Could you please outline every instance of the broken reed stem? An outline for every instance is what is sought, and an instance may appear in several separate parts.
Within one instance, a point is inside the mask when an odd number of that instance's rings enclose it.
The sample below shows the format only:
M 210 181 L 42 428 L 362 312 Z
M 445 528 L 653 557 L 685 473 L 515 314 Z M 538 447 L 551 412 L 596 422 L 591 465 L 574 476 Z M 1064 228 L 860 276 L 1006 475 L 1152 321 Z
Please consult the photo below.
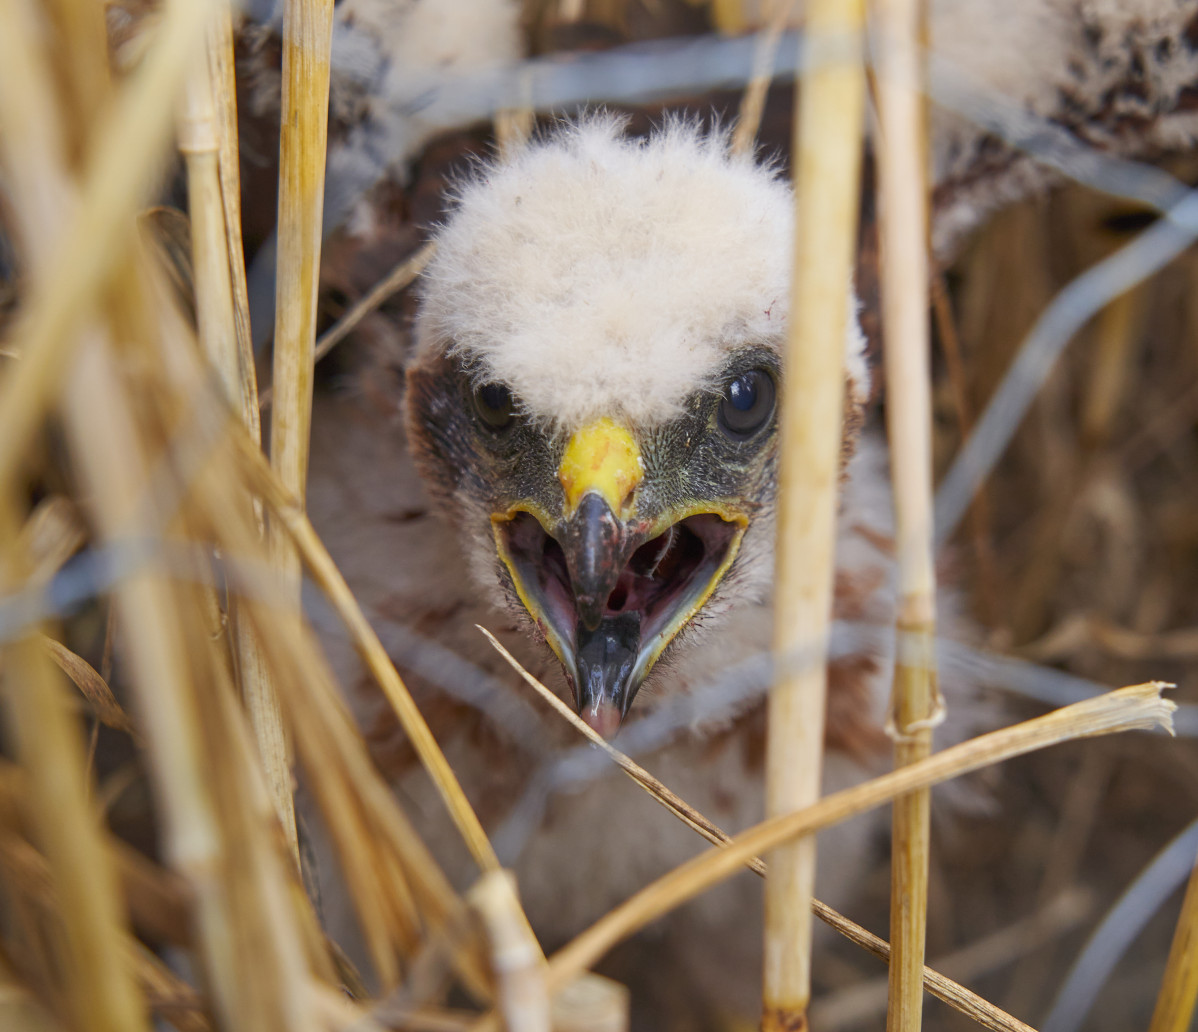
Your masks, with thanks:
M 213 53 L 220 42 L 215 31 L 207 37 L 205 60 L 194 62 L 193 72 L 186 86 L 178 143 L 186 159 L 197 326 L 200 345 L 211 366 L 217 371 L 228 406 L 244 415 L 252 410 L 257 426 L 256 411 L 252 397 L 246 397 L 247 386 L 236 320 L 226 213 L 220 175 L 221 137 L 227 126 L 218 117 L 211 69 L 217 62 Z M 297 870 L 300 862 L 288 748 L 278 699 L 256 641 L 242 613 L 229 606 L 237 673 L 273 804 Z
M 479 629 L 507 662 L 558 713 L 595 745 L 603 749 L 620 768 L 668 811 L 713 844 L 723 845 L 732 841 L 730 836 L 629 757 L 615 748 L 581 719 L 574 711 L 523 667 L 489 631 L 480 625 Z M 923 970 L 923 987 L 930 993 L 994 1032 L 1032 1032 L 1030 1027 L 949 978 L 925 966 Z M 850 941 L 889 963 L 891 954 L 890 944 L 818 900 L 812 899 L 812 913 Z M 752 856 L 744 865 L 759 876 L 766 877 L 766 866 L 758 856 Z
M 162 156 L 169 146 L 178 96 L 193 57 L 195 38 L 204 32 L 208 5 L 187 0 L 165 0 L 159 11 L 155 38 L 144 59 L 117 92 L 103 125 L 94 133 L 94 148 L 86 157 L 74 204 L 59 196 L 63 211 L 46 225 L 64 227 L 52 239 L 46 265 L 54 270 L 54 277 L 39 277 L 32 285 L 13 341 L 24 358 L 7 369 L 0 391 L 0 493 L 7 490 L 19 473 L 35 430 L 62 384 L 62 371 L 81 336 L 77 331 L 102 285 L 109 279 L 117 256 L 125 254 L 134 239 L 135 216 L 158 177 Z M 0 147 L 23 145 L 31 118 L 20 112 L 37 92 L 17 72 L 29 63 L 16 57 L 16 51 L 36 45 L 11 30 L 21 5 L 14 0 L 0 0 L 0 101 L 5 129 Z M 13 172 L 15 193 L 30 185 L 33 197 L 46 188 L 44 183 L 23 184 L 17 180 L 30 167 L 18 150 L 5 166 Z
M 468 900 L 481 918 L 491 950 L 491 965 L 496 977 L 497 1005 L 506 1027 L 513 1032 L 551 1032 L 549 998 L 546 986 L 544 956 L 518 900 L 514 875 L 505 869 L 485 872 L 468 894 Z
M 892 721 L 896 767 L 918 762 L 931 754 L 933 725 L 942 713 L 935 673 L 935 578 L 932 541 L 931 398 L 929 357 L 927 164 L 920 52 L 921 10 L 919 0 L 875 0 L 874 33 L 877 51 L 878 144 L 881 280 L 888 427 L 895 503 L 899 593 Z M 889 970 L 888 1032 L 918 1032 L 922 1023 L 922 976 L 925 952 L 930 823 L 930 790 L 926 788 L 896 799 L 893 806 L 890 929 L 892 960 Z
M 306 490 L 312 400 L 315 336 L 321 247 L 328 113 L 331 39 L 333 0 L 287 0 L 284 10 L 276 290 L 276 319 L 273 360 L 273 390 L 275 398 L 271 421 L 270 463 L 286 488 L 303 506 Z M 273 557 L 293 595 L 294 618 L 299 619 L 300 561 L 287 535 L 276 529 L 271 533 Z
M 751 858 L 799 836 L 805 836 L 890 801 L 894 798 L 1061 742 L 1136 729 L 1162 728 L 1172 733 L 1172 714 L 1177 706 L 1160 695 L 1165 683 L 1151 682 L 1114 691 L 954 746 L 920 761 L 854 787 L 822 798 L 808 808 L 769 819 L 735 836 L 727 845 L 706 851 L 641 890 L 549 958 L 549 983 L 551 991 L 597 962 L 614 944 L 737 872 Z
M 794 266 L 789 336 L 783 368 L 790 370 L 781 411 L 774 630 L 775 682 L 770 692 L 766 757 L 766 813 L 774 817 L 808 806 L 819 797 L 825 717 L 827 635 L 831 611 L 837 482 L 843 436 L 844 352 L 855 246 L 865 89 L 861 50 L 864 0 L 815 0 L 809 5 L 795 126 L 796 212 Z M 763 985 L 763 1032 L 803 1028 L 810 995 L 811 902 L 815 875 L 815 840 L 810 838 L 787 843 L 768 860 L 772 872 L 765 886 L 765 947 Z
M 239 435 L 237 439 L 239 456 L 245 465 L 248 479 L 261 494 L 273 516 L 290 536 L 313 578 L 336 610 L 348 630 L 363 661 L 397 715 L 414 749 L 428 772 L 475 861 L 483 871 L 500 869 L 499 861 L 479 820 L 414 700 L 338 569 L 300 506 L 264 462 L 259 451 L 250 447 L 247 439 Z
M 1160 991 L 1156 1001 L 1149 1032 L 1185 1032 L 1190 1028 L 1198 995 L 1198 863 L 1196 863 L 1189 880 L 1171 947 Z

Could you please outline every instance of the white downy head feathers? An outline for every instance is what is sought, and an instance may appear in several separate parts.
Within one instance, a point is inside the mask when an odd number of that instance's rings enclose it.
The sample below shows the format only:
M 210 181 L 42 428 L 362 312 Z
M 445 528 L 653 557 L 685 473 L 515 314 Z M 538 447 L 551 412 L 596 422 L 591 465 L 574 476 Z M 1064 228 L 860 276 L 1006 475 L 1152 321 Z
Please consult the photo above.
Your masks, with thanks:
M 742 345 L 782 346 L 788 315 L 792 257 L 793 195 L 787 182 L 749 157 L 729 156 L 726 137 L 676 120 L 648 139 L 627 139 L 619 117 L 592 116 L 528 147 L 508 162 L 489 166 L 459 190 L 458 204 L 437 236 L 437 255 L 425 275 L 425 299 L 419 327 L 420 352 L 450 351 L 485 378 L 507 383 L 529 415 L 564 431 L 603 415 L 647 426 L 677 416 L 686 397 L 701 386 L 716 389 L 728 355 Z M 863 396 L 868 383 L 861 336 L 854 316 L 845 335 L 846 365 L 853 392 Z

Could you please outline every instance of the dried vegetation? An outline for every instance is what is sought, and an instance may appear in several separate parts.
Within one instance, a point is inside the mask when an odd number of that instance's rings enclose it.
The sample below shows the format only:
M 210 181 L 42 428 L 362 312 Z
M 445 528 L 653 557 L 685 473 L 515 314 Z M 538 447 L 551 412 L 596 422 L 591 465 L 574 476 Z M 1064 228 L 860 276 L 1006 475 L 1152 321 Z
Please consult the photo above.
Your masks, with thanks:
M 5 750 L 0 766 L 0 1027 L 16 1030 L 274 1030 L 511 1028 L 520 1032 L 625 1027 L 628 1002 L 619 988 L 586 973 L 612 944 L 746 864 L 763 875 L 762 851 L 778 866 L 816 829 L 907 792 L 915 811 L 898 822 L 901 887 L 920 882 L 927 859 L 926 800 L 916 789 L 1062 741 L 1170 723 L 1155 682 L 1075 706 L 939 753 L 904 748 L 899 771 L 822 801 L 779 784 L 772 819 L 732 840 L 625 756 L 612 759 L 716 847 L 652 884 L 547 960 L 519 908 L 518 895 L 394 667 L 301 509 L 317 317 L 329 4 L 292 0 L 284 27 L 284 105 L 297 133 L 284 139 L 271 461 L 262 456 L 242 243 L 230 10 L 186 0 L 122 9 L 113 65 L 99 6 L 89 0 L 2 0 L 0 10 L 0 147 L 5 235 L 15 257 L 4 271 L 4 363 L 0 370 L 0 604 Z M 1030 420 L 975 507 L 958 549 L 995 644 L 1109 684 L 1184 676 L 1196 662 L 1198 503 L 1195 259 L 1188 254 L 1155 280 L 1112 302 L 1048 383 Z M 895 916 L 906 962 L 893 973 L 893 1028 L 918 1028 L 920 982 L 955 1009 L 932 1016 L 938 1027 L 1027 1028 L 1003 1012 L 1037 1013 L 1063 972 L 1061 935 L 1080 925 L 1198 805 L 1193 752 L 1119 736 L 1027 763 L 995 792 L 1009 813 L 932 852 L 931 910 Z M 932 392 L 936 456 L 942 466 L 1003 373 L 1026 327 L 1056 286 L 1110 248 L 1137 215 L 1075 189 L 1004 214 L 971 246 L 936 299 L 938 354 Z M 434 780 L 480 870 L 477 886 L 459 896 L 374 768 L 297 601 L 301 565 L 343 622 Z M 293 763 L 304 772 L 350 888 L 373 968 L 365 980 L 323 934 L 305 886 L 291 797 Z M 916 465 L 903 487 L 914 521 L 907 631 L 931 637 L 927 476 Z M 1152 1032 L 1187 1028 L 1198 892 L 1191 887 Z M 186 180 L 190 229 L 183 262 L 166 263 L 157 221 L 140 233 L 138 218 L 177 173 Z M 809 957 L 809 882 L 772 900 L 776 955 Z M 777 1027 L 801 1027 L 808 1006 L 805 974 L 794 984 L 766 981 Z M 873 999 L 859 983 L 881 969 L 846 945 L 823 987 Z M 979 939 L 975 953 L 946 961 L 994 1004 L 921 965 L 926 915 L 931 955 Z M 905 728 L 926 718 L 931 695 L 926 647 L 905 678 L 913 693 L 899 715 Z M 877 1015 L 830 996 L 812 1012 L 814 1028 L 842 1028 Z M 852 197 L 854 174 L 800 161 L 800 190 L 826 197 L 827 176 Z M 814 912 L 884 959 L 886 943 L 816 902 Z M 427 251 L 401 264 L 365 305 L 375 304 L 416 275 Z M 916 312 L 910 364 L 895 376 L 924 376 L 927 340 Z M 919 148 L 883 104 L 884 146 Z M 624 27 L 650 8 L 607 3 L 601 15 Z M 1163 947 L 1126 976 L 1159 983 Z M 839 411 L 836 368 L 811 403 Z M 808 231 L 851 237 L 855 211 Z M 168 277 L 184 264 L 193 322 Z M 1080 884 L 1100 890 L 1087 904 L 1059 902 Z M 331 348 L 366 311 L 360 308 L 326 337 Z M 809 348 L 839 333 L 802 324 Z M 715 21 L 731 25 L 739 4 L 715 4 Z M 812 237 L 799 243 L 824 257 L 838 246 Z M 528 118 L 506 113 L 510 146 Z M 1106 1027 L 1135 1027 L 1113 1003 Z M 1036 913 L 1003 937 L 984 933 Z M 1118 858 L 1087 857 L 1091 841 Z

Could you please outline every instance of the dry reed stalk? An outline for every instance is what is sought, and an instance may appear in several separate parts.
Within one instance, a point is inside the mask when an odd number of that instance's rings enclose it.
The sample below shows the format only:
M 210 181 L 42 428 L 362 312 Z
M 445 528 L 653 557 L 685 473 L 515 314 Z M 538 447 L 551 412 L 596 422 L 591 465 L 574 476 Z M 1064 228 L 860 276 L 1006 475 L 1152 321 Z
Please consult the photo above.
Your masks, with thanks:
M 509 1032 L 551 1032 L 549 999 L 545 979 L 545 958 L 518 900 L 514 876 L 506 870 L 486 871 L 468 894 L 469 901 L 481 919 L 490 945 L 491 966 L 496 975 L 497 1005 Z
M 495 112 L 493 128 L 499 156 L 502 161 L 510 160 L 526 146 L 532 134 L 535 124 L 535 110 L 530 106 L 526 105 L 519 107 L 502 109 Z M 523 79 L 521 84 L 527 86 L 527 79 Z
M 738 155 L 752 154 L 764 111 L 764 106 L 773 75 L 773 70 L 780 38 L 795 7 L 794 0 L 773 0 L 766 10 L 767 27 L 760 32 L 754 51 L 752 76 L 742 95 L 730 144 L 731 153 Z
M 42 635 L 39 639 L 39 643 L 61 672 L 67 676 L 87 701 L 96 718 L 106 726 L 136 736 L 134 725 L 117 701 L 108 685 L 96 670 L 82 658 L 52 638 Z
M 825 717 L 827 635 L 831 609 L 836 493 L 843 431 L 842 412 L 845 383 L 843 356 L 855 246 L 865 89 L 860 47 L 864 13 L 862 0 L 814 0 L 807 8 L 806 56 L 795 110 L 796 228 L 790 328 L 784 363 L 789 375 L 781 411 L 774 630 L 775 683 L 770 692 L 766 755 L 766 812 L 773 817 L 805 807 L 819 797 Z M 763 984 L 763 1032 L 802 1029 L 810 994 L 811 903 L 815 874 L 815 840 L 791 841 L 769 859 L 771 874 L 765 886 L 765 950 Z
M 297 751 L 311 775 L 310 788 L 331 831 L 375 962 L 384 983 L 395 983 L 399 973 L 389 955 L 391 945 L 407 955 L 413 944 L 402 928 L 437 930 L 451 924 L 464 908 L 381 779 L 338 696 L 322 658 L 306 635 L 290 620 L 281 628 L 272 607 L 254 601 L 248 605 L 261 631 L 273 626 L 273 634 L 261 633 L 273 669 L 277 670 L 282 701 L 294 729 Z M 489 980 L 474 956 L 462 954 L 454 957 L 460 975 L 473 996 L 490 999 Z M 390 850 L 399 860 L 402 871 L 386 861 L 380 850 Z M 405 916 L 407 899 L 414 901 L 422 917 Z
M 80 730 L 67 691 L 42 647 L 30 636 L 6 646 L 4 653 L 6 711 L 17 756 L 26 774 L 30 805 L 28 810 L 46 858 L 64 918 L 65 949 L 57 958 L 60 969 L 58 990 L 70 1001 L 70 1009 L 77 1026 L 112 1032 L 150 1028 L 122 943 L 126 932 L 112 859 L 91 801 Z M 3 587 L 9 593 L 17 588 L 25 571 L 23 558 L 14 546 L 19 541 L 11 498 L 0 498 L 0 541 L 4 542 Z
M 371 762 L 334 685 L 333 678 L 311 636 L 279 596 L 280 584 L 274 579 L 261 580 L 254 563 L 260 553 L 258 536 L 242 500 L 247 494 L 284 500 L 298 511 L 254 443 L 213 394 L 210 382 L 200 371 L 193 352 L 166 339 L 184 407 L 193 412 L 188 425 L 199 426 L 203 465 L 192 472 L 189 502 L 201 512 L 199 537 L 220 542 L 221 551 L 234 563 L 229 569 L 231 592 L 242 599 L 276 679 L 313 792 L 328 823 L 381 975 L 397 979 L 392 950 L 409 956 L 421 925 L 434 929 L 450 926 L 465 909 L 402 814 Z M 470 951 L 457 951 L 453 958 L 465 986 L 480 1000 L 490 999 L 490 982 Z M 413 900 L 421 914 L 412 913 Z
M 37 803 L 29 794 L 30 779 L 20 776 L 20 792 L 13 796 L 13 769 L 6 772 L 8 798 L 5 805 L 16 812 L 5 814 L 0 834 L 0 868 L 4 870 L 5 883 L 13 893 L 32 903 L 39 913 L 42 925 L 60 932 L 66 925 L 63 900 L 54 874 L 45 857 L 20 835 L 24 823 L 36 823 Z M 134 938 L 123 929 L 114 943 L 117 952 L 113 958 L 129 972 L 149 997 L 168 995 L 175 998 L 197 999 L 195 992 Z M 202 1014 L 197 1013 L 180 1028 L 180 1032 L 202 1032 L 210 1027 Z M 112 854 L 117 843 L 105 837 L 104 850 Z M 151 998 L 151 1010 L 158 1006 Z M 89 1021 L 84 1027 L 93 1027 Z
M 286 0 L 283 24 L 283 57 L 276 288 L 276 320 L 273 363 L 273 390 L 276 401 L 272 409 L 271 464 L 285 486 L 302 503 L 306 485 L 313 384 L 314 353 L 321 247 L 328 113 L 333 0 Z M 279 566 L 293 583 L 298 607 L 300 561 L 283 534 L 274 535 L 274 548 Z
M 1148 1032 L 1185 1032 L 1190 1028 L 1198 995 L 1198 863 L 1189 880 L 1171 947 L 1162 983 Z
M 185 91 L 178 144 L 186 159 L 193 270 L 198 337 L 205 356 L 218 374 L 229 406 L 246 416 L 252 414 L 251 435 L 257 424 L 251 360 L 248 385 L 235 312 L 230 239 L 220 172 L 222 135 L 227 131 L 226 119 L 218 118 L 211 68 L 219 62 L 215 52 L 220 42 L 215 31 L 207 36 L 205 60 L 196 62 Z M 276 693 L 263 664 L 258 644 L 235 605 L 229 615 L 241 689 L 275 809 L 297 870 L 300 862 L 288 748 Z
M 178 132 L 178 147 L 184 156 L 187 178 L 192 263 L 198 340 L 209 362 L 218 375 L 229 404 L 236 409 L 240 392 L 240 380 L 231 275 L 228 261 L 224 207 L 219 175 L 219 137 L 213 87 L 209 70 L 209 61 L 193 61 L 193 69 L 185 87 Z
M 733 841 L 730 836 L 629 757 L 615 748 L 581 719 L 574 711 L 523 667 L 485 628 L 479 628 L 505 660 L 551 707 L 594 744 L 604 750 L 622 770 L 673 815 L 713 844 L 723 845 Z M 922 976 L 925 990 L 994 1032 L 1031 1032 L 1026 1025 L 964 987 L 929 967 L 924 967 Z M 812 899 L 812 911 L 814 915 L 851 941 L 889 964 L 891 954 L 890 944 L 816 899 Z M 755 874 L 765 878 L 766 866 L 759 857 L 753 856 L 744 863 Z
M 739 35 L 745 32 L 749 26 L 748 21 L 744 8 L 744 0 L 712 0 L 711 9 L 712 21 L 718 32 L 725 35 Z
M 217 0 L 208 43 L 209 75 L 216 103 L 220 184 L 233 306 L 239 382 L 238 407 L 252 441 L 262 443 L 257 381 L 241 225 L 240 166 L 232 14 L 230 0 Z M 239 681 L 276 803 L 289 839 L 296 841 L 289 764 L 276 694 L 263 660 L 259 643 L 233 602 Z M 263 538 L 266 530 L 260 504 L 256 498 L 251 501 L 258 537 Z
M 213 86 L 218 124 L 219 172 L 233 303 L 240 385 L 238 398 L 243 419 L 255 443 L 261 442 L 256 376 L 241 225 L 240 171 L 233 32 L 230 0 L 216 0 L 208 44 L 209 76 Z
M 288 0 L 284 8 L 278 203 L 278 244 L 276 274 L 276 320 L 273 357 L 273 388 L 278 400 L 272 410 L 269 461 L 301 505 L 305 499 L 312 401 L 315 335 L 321 253 L 333 0 Z M 274 781 L 286 777 L 286 784 L 275 786 L 275 792 L 291 792 L 287 749 L 277 711 L 278 700 L 264 691 L 247 697 Z M 299 621 L 300 559 L 285 534 L 271 530 L 273 559 L 288 583 L 295 620 Z
M 66 561 L 86 542 L 86 532 L 80 515 L 69 499 L 60 495 L 51 495 L 39 502 L 21 529 L 21 551 L 30 557 L 31 567 L 25 585 L 45 587 Z
M 20 218 L 29 219 L 48 250 L 43 264 L 54 271 L 53 278 L 38 278 L 32 285 L 13 342 L 23 357 L 0 383 L 0 494 L 18 475 L 34 431 L 61 384 L 61 373 L 79 339 L 78 330 L 100 289 L 131 245 L 134 217 L 151 189 L 170 139 L 177 99 L 188 71 L 196 37 L 204 32 L 208 5 L 182 0 L 166 0 L 160 10 L 156 35 L 144 59 L 119 90 L 84 165 L 76 196 L 68 196 L 56 183 L 53 169 L 40 162 L 30 151 L 61 153 L 61 145 L 51 138 L 45 107 L 54 94 L 47 76 L 30 75 L 38 36 L 15 30 L 30 14 L 18 0 L 0 0 L 0 107 L 5 129 L 0 144 L 14 195 L 31 199 L 15 207 Z
M 290 845 L 278 836 L 275 806 L 265 782 L 222 650 L 209 647 L 195 621 L 190 622 L 191 652 L 200 659 L 208 690 L 196 692 L 207 755 L 221 758 L 210 777 L 224 836 L 223 879 L 235 937 L 230 950 L 240 969 L 238 1022 L 244 1028 L 276 1029 L 280 1032 L 316 1032 L 320 1027 L 311 1007 L 315 974 L 331 980 L 335 975 L 315 919 L 299 881 L 299 870 L 291 863 Z M 195 588 L 192 595 L 199 596 L 205 589 Z
M 312 788 L 330 821 L 340 852 L 346 840 L 363 844 L 346 865 L 352 889 L 369 894 L 369 907 L 363 911 L 363 923 L 376 965 L 384 980 L 398 978 L 387 921 L 394 913 L 394 894 L 373 873 L 386 865 L 376 855 L 383 821 L 361 813 L 363 792 L 352 785 L 346 789 L 336 757 L 312 761 L 312 736 L 319 742 L 337 741 L 341 723 L 348 723 L 340 712 L 314 709 L 324 697 L 336 694 L 322 659 L 309 644 L 292 610 L 278 598 L 276 604 L 236 595 L 237 583 L 231 585 L 244 616 L 263 644 L 264 655 L 282 693 L 294 701 L 288 712 L 303 755 L 313 773 Z M 243 500 L 249 494 L 227 471 L 237 468 L 234 457 L 217 450 L 193 477 L 194 506 L 203 510 L 201 537 L 218 539 L 225 554 L 236 560 L 261 556 L 261 543 L 254 520 Z M 261 454 L 219 400 L 204 393 L 210 387 L 196 368 L 192 370 L 191 396 L 229 427 L 261 458 Z M 319 685 L 316 698 L 295 699 L 295 690 Z M 314 926 L 306 905 L 300 907 L 301 918 Z M 325 802 L 339 787 L 343 790 L 331 806 Z M 356 867 L 352 861 L 364 851 L 365 859 Z M 282 587 L 273 581 L 270 586 L 276 596 Z M 319 960 L 319 949 L 309 959 Z
M 280 896 L 285 881 L 259 863 L 238 865 L 242 847 L 269 857 L 265 828 L 246 835 L 238 820 L 250 827 L 242 791 L 247 766 L 225 763 L 231 736 L 220 728 L 206 739 L 196 719 L 221 700 L 219 676 L 226 661 L 200 631 L 199 656 L 209 665 L 208 694 L 195 694 L 187 676 L 188 659 L 197 660 L 196 649 L 185 649 L 181 603 L 188 599 L 153 571 L 135 570 L 117 590 L 140 717 L 150 740 L 151 765 L 164 825 L 165 852 L 187 878 L 195 896 L 200 945 L 217 1013 L 229 1028 L 294 1029 L 307 1027 L 304 1011 L 306 977 Z M 73 249 L 106 248 L 104 273 L 86 264 L 72 281 L 73 299 L 84 314 L 95 310 L 90 298 L 107 286 L 103 311 L 113 319 L 112 327 L 94 321 L 78 331 L 78 359 L 67 375 L 69 403 L 63 408 L 71 460 L 92 501 L 92 517 L 102 543 L 118 542 L 147 533 L 143 518 L 150 515 L 146 455 L 159 449 L 153 434 L 170 423 L 146 424 L 146 415 L 163 391 L 147 391 L 140 406 L 131 407 L 122 376 L 153 376 L 151 353 L 124 354 L 119 373 L 110 353 L 109 338 L 123 340 L 126 350 L 175 329 L 138 313 L 147 295 L 132 254 L 133 209 L 155 146 L 167 142 L 154 136 L 176 100 L 167 69 L 176 79 L 194 35 L 177 31 L 187 21 L 167 7 L 165 23 L 137 78 L 125 86 L 115 107 L 116 134 L 126 145 L 123 152 L 107 150 L 112 138 L 101 134 L 79 163 L 83 169 L 105 169 L 105 156 L 144 157 L 131 177 L 122 166 L 119 189 L 106 187 L 119 203 L 105 204 L 104 177 L 93 171 L 78 193 L 62 159 L 50 89 L 34 90 L 43 106 L 34 139 L 5 140 L 16 186 L 25 189 L 22 229 L 33 273 L 32 302 L 57 290 L 55 305 L 64 305 L 55 233 L 70 222 L 109 230 L 70 242 Z M 34 309 L 25 333 L 64 353 L 77 325 L 39 323 Z M 8 388 L 48 350 L 27 346 Z M 68 934 L 87 925 L 87 907 L 65 906 Z M 43 88 L 49 76 L 36 64 L 36 46 L 22 67 Z M 188 615 L 194 647 L 200 609 L 194 592 Z M 103 870 L 86 839 L 75 855 Z M 87 55 L 59 54 L 72 67 L 89 67 Z M 118 1027 L 102 1013 L 88 1015 L 88 1024 Z M 119 122 L 131 112 L 149 116 L 136 125 Z M 112 905 L 112 892 L 96 892 L 97 906 Z M 103 37 L 91 39 L 106 66 Z M 252 962 L 260 987 L 243 977 Z M 209 791 L 223 793 L 223 810 Z M 30 427 L 41 414 L 34 405 Z
M 551 1019 L 553 1032 L 627 1032 L 629 1026 L 630 996 L 626 987 L 610 979 L 587 972 L 567 984 L 551 999 Z
M 1171 732 L 1175 704 L 1162 698 L 1163 683 L 1153 682 L 1121 689 L 1063 708 L 1046 715 L 965 742 L 883 776 L 823 798 L 808 808 L 771 818 L 735 836 L 729 844 L 708 851 L 673 870 L 627 900 L 549 958 L 549 983 L 552 991 L 591 966 L 615 944 L 671 910 L 735 873 L 751 858 L 796 837 L 808 835 L 912 791 L 954 778 L 1060 742 L 1137 729 L 1162 728 Z
M 245 467 L 244 475 L 291 537 L 315 581 L 324 592 L 346 626 L 364 662 L 396 713 L 417 754 L 428 771 L 481 871 L 498 870 L 500 865 L 486 834 L 423 717 L 370 624 L 301 507 L 285 487 L 262 462 L 260 454 L 239 439 L 238 457 Z
M 62 904 L 65 952 L 58 954 L 58 977 L 78 1024 L 114 1030 L 149 1026 L 119 944 L 126 930 L 117 900 L 115 874 L 89 794 L 81 739 L 62 685 L 40 644 L 29 634 L 6 649 L 5 672 L 9 715 L 17 753 L 27 773 L 34 823 Z M 33 9 L 10 1 L 0 11 L 6 27 L 0 47 L 0 119 L 6 126 L 1 147 L 18 214 L 18 230 L 32 274 L 33 293 L 43 300 L 42 326 L 52 320 L 59 257 L 70 242 L 62 233 L 73 191 L 65 141 L 71 113 L 55 110 L 53 79 Z M 3 550 L 3 586 L 12 593 L 33 573 L 20 530 L 16 457 L 0 474 L 0 546 Z M 42 394 L 29 400 L 16 421 L 25 431 L 15 445 L 26 448 L 49 395 L 49 374 L 58 371 L 42 362 Z M 91 55 L 78 55 L 78 65 L 67 55 L 73 99 L 92 101 L 106 91 L 81 89 L 78 79 L 90 69 L 105 77 L 105 66 Z M 8 373 L 5 392 L 20 390 L 18 382 L 58 340 L 51 334 L 38 352 L 25 342 L 22 361 Z M 69 43 L 91 39 L 95 27 L 87 25 L 87 13 L 60 9 L 59 27 Z M 28 331 L 39 326 L 36 312 L 24 326 Z
M 107 30 L 103 7 L 80 0 L 45 0 L 39 6 L 45 11 L 60 53 L 71 54 L 71 60 L 62 62 L 58 69 L 59 81 L 63 87 L 61 97 L 64 107 L 74 113 L 72 132 L 65 142 L 68 165 L 77 168 L 81 158 L 93 144 L 102 126 L 101 119 L 112 95 L 107 52 Z
M 1048 905 L 951 954 L 937 959 L 937 966 L 961 979 L 972 979 L 992 973 L 1073 931 L 1091 916 L 1093 907 L 1089 894 L 1079 889 L 1071 889 L 1059 896 Z M 812 1008 L 812 1027 L 827 1030 L 863 1024 L 886 1012 L 889 992 L 889 977 L 885 975 L 848 986 L 818 1001 Z M 1007 1015 L 1012 1025 L 1001 1026 L 1030 1032 L 1030 1026 Z M 986 1028 L 994 1027 L 984 1019 L 971 1015 Z
M 192 587 L 177 586 L 153 566 L 134 566 L 115 589 L 138 712 L 148 745 L 165 854 L 188 883 L 194 897 L 198 949 L 218 1021 L 232 1029 L 314 1029 L 307 1005 L 309 980 L 303 923 L 293 920 L 286 874 L 275 853 L 274 814 L 241 739 L 224 639 L 213 639 L 205 623 L 213 604 L 213 589 L 204 585 L 205 567 L 193 558 Z M 147 455 L 158 453 L 183 421 L 177 381 L 183 368 L 177 339 L 179 320 L 144 305 L 152 296 L 138 263 L 129 262 L 113 296 L 111 339 L 124 342 L 119 364 L 103 328 L 93 327 L 70 372 L 64 416 L 72 461 L 91 502 L 92 518 L 102 544 L 155 539 L 165 531 L 187 535 L 197 521 L 189 497 L 177 495 L 160 464 L 152 481 Z M 131 405 L 130 388 L 137 388 L 140 404 Z M 103 407 L 89 403 L 97 393 L 106 399 Z
M 294 1011 L 302 1002 L 285 997 L 269 1002 L 250 992 L 238 952 L 229 946 L 239 941 L 238 931 L 256 914 L 243 895 L 236 893 L 241 907 L 235 909 L 230 893 L 229 843 L 222 820 L 219 793 L 228 778 L 224 762 L 212 763 L 206 747 L 202 705 L 189 674 L 185 614 L 178 605 L 181 599 L 163 576 L 152 569 L 130 572 L 116 588 L 115 599 L 125 634 L 132 684 L 148 746 L 152 780 L 156 791 L 164 851 L 172 867 L 185 876 L 194 894 L 199 944 L 219 1020 L 232 1029 L 284 1028 L 275 1008 Z M 118 541 L 145 534 L 136 505 L 146 491 L 144 445 L 105 341 L 96 339 L 81 349 L 72 372 L 65 417 L 78 475 L 93 499 L 94 517 L 102 541 Z M 279 943 L 258 942 L 254 963 L 260 976 L 271 973 L 271 947 Z M 86 403 L 98 391 L 107 403 L 97 408 Z M 302 1029 L 308 1025 L 300 1013 L 288 1014 Z
M 935 580 L 932 521 L 931 375 L 929 358 L 927 153 L 921 46 L 921 6 L 918 0 L 876 0 L 873 25 L 877 51 L 878 147 L 881 283 L 888 426 L 895 504 L 899 599 L 891 721 L 896 767 L 918 762 L 932 753 L 932 728 L 942 712 L 935 672 Z M 930 789 L 897 798 L 893 803 L 890 929 L 892 956 L 889 971 L 888 1032 L 917 1032 L 921 1028 L 928 888 Z

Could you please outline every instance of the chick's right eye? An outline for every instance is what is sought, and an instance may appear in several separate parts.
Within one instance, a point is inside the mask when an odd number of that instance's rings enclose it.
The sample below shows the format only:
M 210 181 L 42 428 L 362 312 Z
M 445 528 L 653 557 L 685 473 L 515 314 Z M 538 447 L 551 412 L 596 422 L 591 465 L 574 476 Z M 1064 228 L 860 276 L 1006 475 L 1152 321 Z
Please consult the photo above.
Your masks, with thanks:
M 728 382 L 719 409 L 718 417 L 720 426 L 728 436 L 737 439 L 747 438 L 765 426 L 773 414 L 775 405 L 775 384 L 770 374 L 762 369 L 754 369 L 738 375 Z

